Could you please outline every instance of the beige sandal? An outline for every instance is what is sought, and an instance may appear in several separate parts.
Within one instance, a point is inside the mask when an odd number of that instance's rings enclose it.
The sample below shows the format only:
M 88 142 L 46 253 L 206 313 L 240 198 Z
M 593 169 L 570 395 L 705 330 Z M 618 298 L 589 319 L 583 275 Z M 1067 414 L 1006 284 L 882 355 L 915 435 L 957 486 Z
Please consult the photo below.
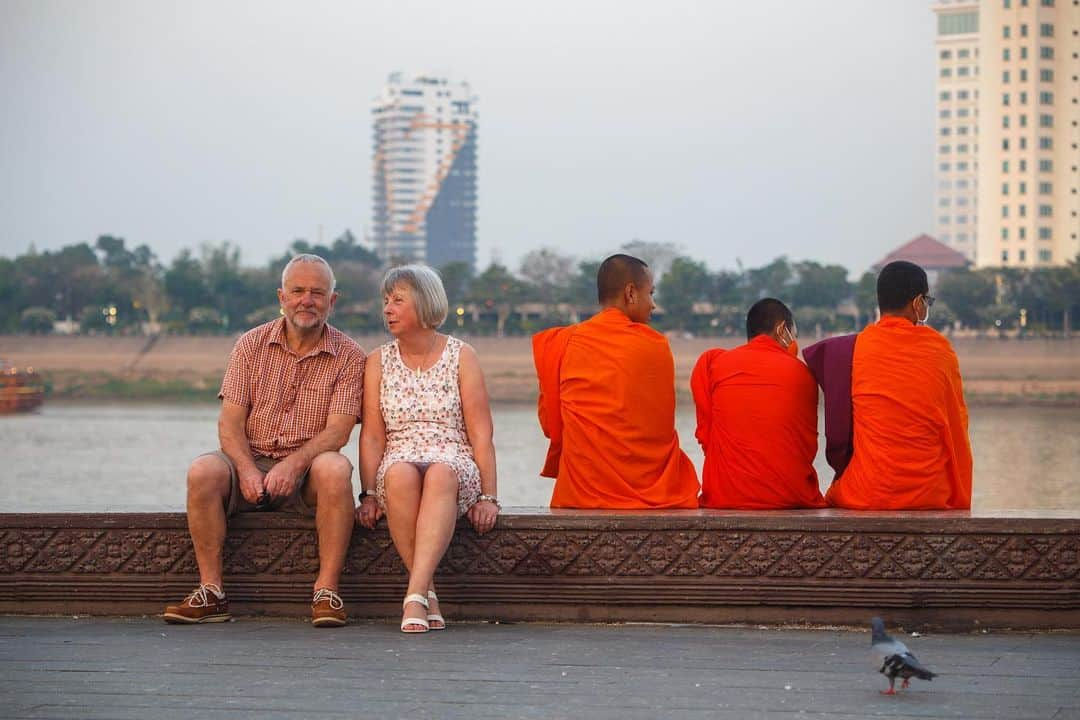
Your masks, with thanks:
M 430 630 L 435 631 L 446 629 L 446 622 L 443 616 L 438 613 L 428 613 L 427 618 Z M 438 602 L 438 598 L 436 594 L 433 590 L 429 590 L 427 594 L 430 601 Z M 439 623 L 439 625 L 432 624 L 434 623 Z
M 411 634 L 416 633 L 425 633 L 429 631 L 430 627 L 429 620 L 425 617 L 406 617 L 402 620 L 400 628 L 402 632 Z M 426 609 L 428 606 L 428 601 L 426 597 L 417 593 L 413 593 L 406 596 L 403 602 L 403 611 L 408 604 L 413 602 L 421 604 Z M 411 626 L 420 626 L 421 629 L 406 629 Z

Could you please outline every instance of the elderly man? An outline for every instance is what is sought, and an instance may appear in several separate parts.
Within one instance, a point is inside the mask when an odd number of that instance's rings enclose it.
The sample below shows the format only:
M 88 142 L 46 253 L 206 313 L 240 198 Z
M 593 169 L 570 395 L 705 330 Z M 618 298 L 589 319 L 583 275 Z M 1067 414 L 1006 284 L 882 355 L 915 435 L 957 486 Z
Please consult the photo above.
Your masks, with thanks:
M 674 360 L 666 337 L 646 325 L 653 309 L 653 277 L 647 265 L 637 258 L 621 254 L 608 257 L 599 268 L 597 283 L 601 311 L 588 320 L 573 326 L 546 330 L 533 337 L 533 352 L 540 386 L 539 421 L 551 443 L 541 475 L 556 478 L 551 507 L 628 509 L 637 508 L 697 508 L 699 487 L 694 466 L 681 449 L 675 426 L 675 387 Z
M 280 510 L 315 516 L 320 564 L 312 601 L 312 624 L 316 627 L 344 626 L 347 616 L 337 588 L 354 522 L 350 461 L 340 453 L 360 415 L 365 354 L 355 342 L 326 322 L 337 298 L 334 274 L 324 259 L 306 254 L 293 257 L 284 269 L 278 296 L 283 317 L 247 331 L 235 344 L 219 395 L 222 405 L 218 423 L 220 450 L 197 457 L 188 470 L 187 484 L 188 521 L 200 574 L 200 585 L 180 604 L 167 607 L 163 616 L 168 623 L 189 624 L 226 621 L 230 616 L 222 581 L 222 555 L 228 517 L 241 511 Z
M 933 303 L 925 271 L 913 263 L 896 260 L 882 268 L 877 280 L 877 297 L 882 319 L 858 333 L 850 363 L 852 448 L 850 462 L 830 487 L 825 498 L 830 505 L 861 510 L 939 510 L 971 508 L 973 460 L 968 435 L 968 417 L 957 356 L 947 339 L 926 324 Z M 836 412 L 848 410 L 840 405 Z
M 708 350 L 699 358 L 690 379 L 697 412 L 696 437 L 704 450 L 701 507 L 732 509 L 776 509 L 825 507 L 813 464 L 817 448 L 817 385 L 808 368 L 798 359 L 795 324 L 791 311 L 782 301 L 766 297 L 750 307 L 746 320 L 747 344 L 729 351 L 717 348 Z

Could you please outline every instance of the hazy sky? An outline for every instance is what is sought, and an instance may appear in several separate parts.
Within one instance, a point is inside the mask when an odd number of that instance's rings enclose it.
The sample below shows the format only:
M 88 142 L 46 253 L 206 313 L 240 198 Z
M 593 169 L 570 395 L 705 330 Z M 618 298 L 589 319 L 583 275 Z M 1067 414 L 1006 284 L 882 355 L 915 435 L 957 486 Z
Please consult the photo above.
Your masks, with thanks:
M 391 71 L 443 73 L 469 81 L 479 98 L 479 248 L 482 267 L 495 253 L 514 269 L 527 250 L 547 245 L 582 258 L 598 256 L 631 239 L 674 242 L 715 269 L 760 265 L 779 255 L 842 263 L 855 273 L 931 225 L 934 74 L 933 14 L 926 0 L 653 0 L 519 2 L 515 0 L 304 2 L 0 0 L 0 257 L 87 241 L 107 233 L 152 246 L 167 263 L 180 249 L 228 239 L 242 247 L 244 264 L 260 264 L 298 238 L 330 240 L 348 227 L 359 237 L 371 226 L 371 102 Z

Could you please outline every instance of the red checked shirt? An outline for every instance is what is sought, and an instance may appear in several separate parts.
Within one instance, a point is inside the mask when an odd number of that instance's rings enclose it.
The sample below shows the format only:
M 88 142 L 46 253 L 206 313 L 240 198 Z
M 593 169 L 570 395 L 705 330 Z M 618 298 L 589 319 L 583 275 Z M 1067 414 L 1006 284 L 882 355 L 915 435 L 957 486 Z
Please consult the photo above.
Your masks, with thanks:
M 280 459 L 286 457 L 323 430 L 330 414 L 342 414 L 360 417 L 365 354 L 356 342 L 327 323 L 318 345 L 302 358 L 289 349 L 284 336 L 284 317 L 251 329 L 240 337 L 233 349 L 218 397 L 249 409 L 245 430 L 253 455 Z

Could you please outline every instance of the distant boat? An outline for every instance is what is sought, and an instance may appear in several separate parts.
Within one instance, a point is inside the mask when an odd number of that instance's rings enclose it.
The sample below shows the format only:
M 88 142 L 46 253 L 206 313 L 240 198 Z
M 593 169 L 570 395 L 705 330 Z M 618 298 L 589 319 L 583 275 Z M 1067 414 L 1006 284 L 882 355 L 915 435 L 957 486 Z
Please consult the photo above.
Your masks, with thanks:
M 40 406 L 44 399 L 44 384 L 40 375 L 31 368 L 19 368 L 11 366 L 0 359 L 0 414 L 31 411 Z

